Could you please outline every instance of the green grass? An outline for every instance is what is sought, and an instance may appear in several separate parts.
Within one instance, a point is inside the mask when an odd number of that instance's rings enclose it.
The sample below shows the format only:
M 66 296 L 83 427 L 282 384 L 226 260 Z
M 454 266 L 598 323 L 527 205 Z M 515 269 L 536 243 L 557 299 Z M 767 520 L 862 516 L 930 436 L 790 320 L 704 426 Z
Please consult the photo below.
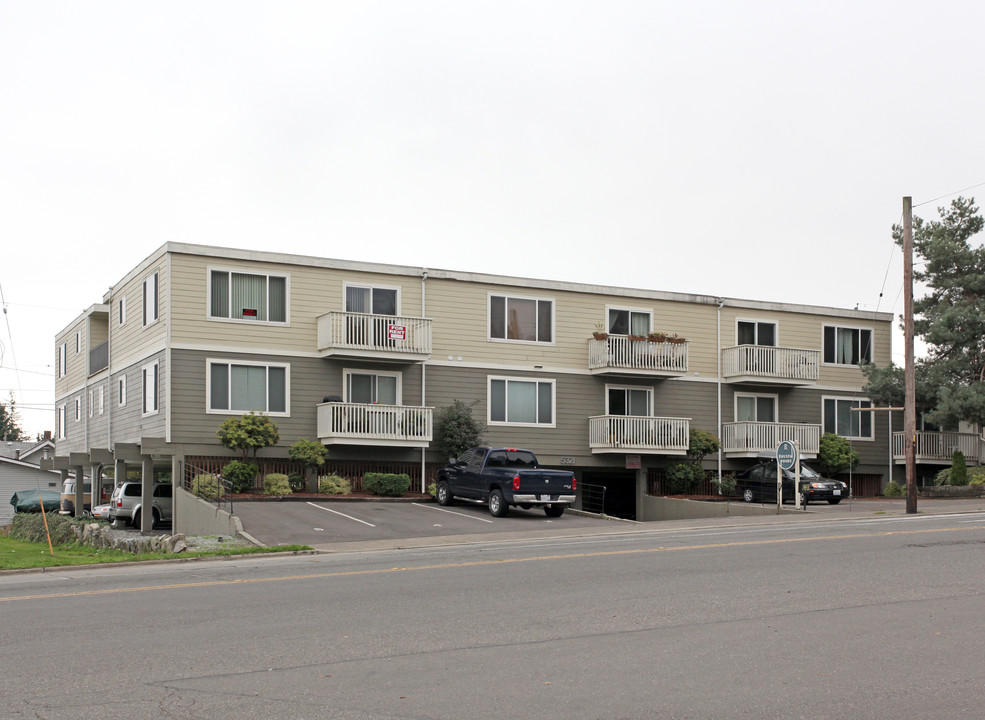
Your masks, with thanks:
M 214 557 L 292 551 L 308 551 L 313 549 L 305 545 L 292 545 L 271 547 L 235 546 L 223 548 L 196 550 L 192 548 L 179 554 L 172 554 L 160 552 L 136 554 L 119 550 L 99 549 L 81 545 L 54 545 L 52 555 L 46 542 L 30 542 L 13 539 L 6 535 L 0 535 L 0 570 L 54 567 L 93 564 L 205 557 Z

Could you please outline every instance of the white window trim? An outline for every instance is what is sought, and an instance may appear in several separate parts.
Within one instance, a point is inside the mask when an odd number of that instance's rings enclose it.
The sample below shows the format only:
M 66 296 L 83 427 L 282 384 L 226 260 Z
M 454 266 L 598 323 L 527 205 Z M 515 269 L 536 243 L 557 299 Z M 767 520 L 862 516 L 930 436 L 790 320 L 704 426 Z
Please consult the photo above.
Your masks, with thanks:
M 774 327 L 775 347 L 782 347 L 780 339 L 780 325 L 778 321 L 774 319 L 769 318 L 735 317 L 735 345 L 739 346 L 739 333 L 738 326 L 740 322 L 762 324 L 772 324 Z M 757 329 L 757 341 L 758 339 L 758 327 Z
M 211 368 L 213 364 L 249 366 L 269 368 L 276 367 L 285 369 L 285 412 L 272 412 L 268 410 L 260 411 L 265 415 L 273 417 L 289 417 L 291 413 L 291 367 L 289 363 L 248 361 L 244 360 L 224 358 L 206 358 L 206 389 L 205 396 L 206 414 L 243 416 L 255 411 L 248 410 L 216 409 L 211 408 Z M 269 383 L 267 390 L 269 400 Z
M 403 406 L 402 395 L 402 372 L 382 371 L 352 368 L 345 368 L 343 371 L 343 402 L 347 403 L 352 402 L 348 396 L 348 391 L 350 382 L 349 377 L 353 374 L 383 376 L 396 378 L 396 394 L 397 406 Z
M 350 287 L 354 288 L 369 289 L 392 290 L 396 291 L 396 316 L 402 316 L 402 288 L 399 286 L 393 286 L 371 283 L 343 282 L 341 307 L 344 309 L 346 305 L 347 291 Z
M 90 389 L 88 392 L 88 415 L 91 419 L 94 415 L 94 390 Z
M 158 322 L 160 314 L 160 280 L 159 271 L 155 271 L 149 275 L 143 280 L 142 287 L 142 317 L 143 327 L 148 327 Z M 147 287 L 149 282 L 153 280 L 154 284 L 155 294 L 155 312 L 154 317 L 150 318 L 148 310 L 148 291 Z
M 65 404 L 58 406 L 57 423 L 57 439 L 62 440 L 66 439 L 67 433 L 67 408 Z
M 117 377 L 118 405 L 122 407 L 127 404 L 127 378 L 125 374 Z
M 67 343 L 63 343 L 59 346 L 58 369 L 58 376 L 63 379 L 67 374 Z
M 487 314 L 486 325 L 487 341 L 497 343 L 519 344 L 545 346 L 556 346 L 557 334 L 557 299 L 552 297 L 525 295 L 503 292 L 494 292 L 490 291 L 487 295 Z M 552 336 L 550 341 L 528 340 L 520 340 L 505 338 L 494 338 L 491 334 L 491 325 L 492 317 L 491 300 L 493 296 L 508 299 L 540 301 L 551 301 L 551 316 Z
M 826 425 L 825 406 L 825 401 L 830 400 L 850 402 L 869 402 L 871 406 L 874 404 L 869 397 L 850 397 L 842 396 L 822 395 L 821 402 L 821 428 L 823 433 Z M 874 412 L 870 410 L 871 417 L 871 421 L 870 425 L 872 433 L 870 436 L 858 436 L 844 435 L 836 433 L 840 437 L 853 441 L 868 442 L 874 442 L 876 430 L 875 425 L 876 418 Z
M 124 295 L 119 299 L 118 304 L 118 324 L 122 326 L 126 323 L 126 296 Z
M 650 319 L 648 331 L 651 332 L 655 330 L 654 321 L 654 313 L 653 308 L 632 307 L 623 305 L 611 305 L 607 304 L 605 307 L 605 314 L 604 325 L 608 333 L 610 310 L 626 311 L 633 313 L 647 314 Z
M 487 379 L 487 414 L 486 419 L 488 425 L 497 426 L 522 427 L 545 428 L 555 428 L 557 421 L 557 402 L 556 379 L 552 378 L 545 378 L 489 375 Z M 552 423 L 527 423 L 503 421 L 492 421 L 491 416 L 492 405 L 491 386 L 493 380 L 499 380 L 511 382 L 544 383 L 549 383 L 552 387 Z
M 742 397 L 750 397 L 755 398 L 768 397 L 773 399 L 775 420 L 772 423 L 780 423 L 779 406 L 779 395 L 774 393 L 763 393 L 735 392 L 733 399 L 733 414 L 734 422 L 769 422 L 757 420 L 756 421 L 738 420 L 738 399 Z
M 100 385 L 98 388 L 98 401 L 97 399 L 98 407 L 98 414 L 100 415 L 104 414 L 105 406 L 105 401 L 104 386 Z
M 206 271 L 206 288 L 207 292 L 205 309 L 206 321 L 213 322 L 282 327 L 288 327 L 291 323 L 291 277 L 289 273 L 265 272 L 254 269 L 219 266 L 207 266 Z M 268 316 L 269 314 L 269 277 L 283 278 L 285 282 L 285 321 L 256 320 L 228 317 L 216 317 L 211 315 L 212 303 L 212 288 L 211 277 L 213 272 L 221 272 L 260 276 L 268 278 Z
M 160 399 L 161 383 L 159 361 L 146 364 L 141 367 L 141 413 L 143 417 L 153 416 L 159 414 L 160 410 Z M 155 397 L 155 406 L 153 410 L 145 410 L 144 406 L 147 395 L 147 389 L 145 385 L 146 371 L 148 371 L 153 367 L 157 384 L 157 391 Z
M 823 323 L 821 331 L 821 364 L 825 366 L 839 368 L 859 368 L 861 364 L 842 363 L 825 361 L 824 333 L 825 329 L 830 327 L 835 329 L 836 342 L 837 341 L 837 329 L 852 330 L 862 330 L 869 331 L 872 345 L 870 352 L 871 361 L 875 363 L 875 340 L 876 333 L 874 328 L 870 326 L 840 324 L 832 323 Z
M 609 394 L 610 390 L 641 390 L 647 392 L 648 400 L 647 405 L 648 405 L 646 417 L 654 417 L 654 395 L 653 388 L 649 386 L 644 386 L 617 384 L 607 384 L 605 386 L 605 415 L 610 415 L 609 402 Z M 635 416 L 627 416 L 630 417 L 637 417 Z

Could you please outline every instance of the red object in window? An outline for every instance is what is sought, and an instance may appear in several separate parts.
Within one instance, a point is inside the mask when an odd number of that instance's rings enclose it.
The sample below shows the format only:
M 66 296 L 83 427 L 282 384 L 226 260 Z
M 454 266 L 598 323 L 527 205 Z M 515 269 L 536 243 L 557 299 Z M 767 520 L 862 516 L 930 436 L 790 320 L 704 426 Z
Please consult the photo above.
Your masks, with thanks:
M 244 308 L 242 312 L 244 317 L 257 317 L 258 313 L 257 309 L 252 309 Z

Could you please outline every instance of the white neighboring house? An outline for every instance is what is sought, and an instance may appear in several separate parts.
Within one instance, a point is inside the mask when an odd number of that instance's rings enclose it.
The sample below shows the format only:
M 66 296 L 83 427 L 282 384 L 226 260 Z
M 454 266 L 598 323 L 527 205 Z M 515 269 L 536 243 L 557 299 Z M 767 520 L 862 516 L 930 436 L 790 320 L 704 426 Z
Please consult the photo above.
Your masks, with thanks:
M 15 441 L 0 441 L 0 526 L 10 522 L 13 516 L 13 508 L 10 504 L 10 498 L 16 491 L 32 489 L 49 489 L 61 492 L 61 477 L 58 471 L 41 470 L 40 461 L 54 456 L 54 444 L 49 434 L 44 440 L 27 442 Z

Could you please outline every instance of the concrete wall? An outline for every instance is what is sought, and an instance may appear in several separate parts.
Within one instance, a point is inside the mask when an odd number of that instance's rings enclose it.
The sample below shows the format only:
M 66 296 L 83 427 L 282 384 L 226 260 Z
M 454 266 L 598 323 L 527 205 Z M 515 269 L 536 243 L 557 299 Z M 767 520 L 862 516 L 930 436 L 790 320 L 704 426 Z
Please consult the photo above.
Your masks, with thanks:
M 777 515 L 777 507 L 744 503 L 740 501 L 724 502 L 710 502 L 648 496 L 643 496 L 639 510 L 640 520 L 648 521 L 694 519 L 726 517 L 730 515 L 739 516 Z M 785 514 L 798 511 L 786 508 L 779 512 Z
M 242 531 L 242 524 L 237 517 L 211 503 L 196 497 L 182 488 L 176 487 L 174 491 L 174 521 L 173 532 L 186 535 L 223 536 L 239 538 Z

